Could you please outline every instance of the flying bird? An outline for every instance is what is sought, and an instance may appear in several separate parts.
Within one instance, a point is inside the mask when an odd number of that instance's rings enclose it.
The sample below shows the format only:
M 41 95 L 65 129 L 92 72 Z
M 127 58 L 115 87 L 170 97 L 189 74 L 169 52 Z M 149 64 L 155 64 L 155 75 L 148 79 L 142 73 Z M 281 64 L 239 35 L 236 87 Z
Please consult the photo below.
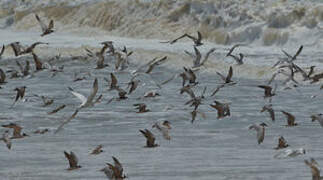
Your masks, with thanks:
M 272 121 L 275 121 L 275 113 L 272 107 L 272 104 L 267 105 L 263 106 L 262 110 L 259 112 L 263 112 L 267 111 L 270 115 Z
M 42 63 L 37 55 L 36 55 L 33 51 L 32 54 L 36 68 L 36 71 L 39 71 L 45 69 L 43 67 L 43 63 Z
M 123 167 L 119 160 L 116 158 L 112 156 L 114 163 L 114 165 L 110 164 L 111 163 L 106 163 L 107 165 L 106 167 L 100 170 L 100 171 L 104 172 L 107 177 L 111 180 L 122 180 L 126 178 L 126 176 L 125 176 L 123 171 L 124 171 Z
M 139 104 L 134 104 L 134 107 L 135 105 L 137 110 L 138 108 L 138 112 L 136 113 L 143 113 L 148 112 L 151 110 L 147 109 L 147 107 L 145 103 L 137 103 Z
M 77 157 L 72 151 L 69 153 L 65 151 L 64 152 L 65 156 L 68 160 L 69 161 L 69 165 L 70 167 L 66 170 L 73 170 L 81 168 L 80 164 L 79 166 L 78 163 L 78 159 Z
M 203 45 L 202 40 L 202 34 L 198 31 L 197 30 L 197 34 L 198 36 L 196 37 L 192 36 L 185 33 L 185 34 L 175 39 L 170 41 L 162 42 L 160 43 L 168 43 L 173 44 L 177 42 L 179 40 L 185 37 L 187 37 L 193 41 L 195 46 L 199 46 Z
M 104 151 L 102 149 L 103 147 L 101 144 L 97 146 L 96 147 L 91 153 L 92 155 L 96 155 L 101 153 L 102 152 Z
M 2 125 L 2 127 L 9 128 L 13 129 L 13 133 L 12 137 L 9 138 L 13 139 L 18 139 L 23 138 L 28 136 L 27 134 L 23 133 L 21 133 L 22 127 L 14 123 L 10 123 L 8 124 Z
M 287 125 L 285 126 L 296 126 L 299 124 L 295 123 L 295 116 L 290 113 L 289 113 L 285 111 L 280 111 L 286 116 L 287 120 Z
M 11 107 L 13 107 L 18 100 L 20 99 L 24 101 L 25 92 L 26 86 L 21 86 L 23 87 L 18 87 L 13 90 L 18 92 L 17 93 L 14 101 L 14 102 Z
M 49 43 L 40 42 L 36 42 L 32 44 L 29 46 L 25 47 L 20 44 L 20 42 L 14 42 L 9 45 L 12 47 L 12 48 L 14 52 L 15 56 L 19 56 L 25 54 L 32 53 L 34 49 L 37 45 L 43 44 L 47 44 L 48 45 Z
M 211 54 L 215 51 L 215 48 L 210 49 L 206 54 L 204 57 L 203 61 L 201 61 L 202 57 L 201 53 L 200 52 L 197 48 L 198 47 L 194 46 L 195 56 L 190 53 L 186 51 L 184 52 L 186 53 L 193 57 L 194 58 L 196 59 L 193 61 L 193 65 L 192 68 L 197 68 L 204 65 L 208 59 Z
M 265 126 L 267 126 L 267 124 L 263 123 L 262 123 L 258 125 L 256 124 L 254 124 L 249 127 L 249 130 L 254 129 L 257 133 L 257 140 L 258 144 L 261 144 L 263 142 L 265 135 Z
M 93 84 L 93 86 L 92 91 L 90 95 L 87 98 L 83 95 L 79 93 L 74 91 L 73 89 L 69 87 L 69 91 L 70 90 L 72 94 L 81 100 L 81 106 L 80 104 L 79 108 L 83 108 L 95 105 L 93 101 L 95 96 L 96 96 L 98 89 L 98 81 L 96 77 Z
M 145 130 L 138 130 L 145 136 L 146 140 L 146 145 L 145 147 L 151 148 L 159 146 L 158 144 L 155 144 L 155 137 L 152 132 L 147 129 L 143 129 Z
M 171 138 L 169 134 L 169 131 L 171 128 L 170 122 L 166 120 L 165 122 L 164 120 L 162 124 L 160 124 L 157 122 L 151 127 L 154 128 L 155 128 L 161 132 L 164 138 L 164 139 L 168 140 L 172 139 Z
M 232 79 L 233 71 L 233 70 L 232 66 L 230 66 L 227 76 L 225 76 L 218 72 L 216 72 L 218 76 L 219 75 L 224 82 L 224 84 L 227 84 L 233 82 L 231 79 Z
M 280 136 L 278 140 L 278 144 L 277 147 L 273 148 L 277 150 L 280 149 L 286 148 L 290 145 L 288 145 L 286 140 L 285 140 L 283 136 Z
M 217 110 L 217 117 L 218 119 L 223 118 L 227 116 L 230 116 L 230 112 L 229 103 L 222 103 L 218 101 L 214 100 L 214 103 L 216 104 L 211 104 L 209 105 Z
M 35 16 L 40 25 L 42 30 L 42 34 L 41 35 L 42 37 L 51 33 L 55 31 L 53 29 L 54 27 L 54 21 L 52 20 L 51 19 L 48 25 L 47 25 L 43 22 L 37 14 L 35 14 Z
M 320 176 L 320 171 L 318 166 L 319 166 L 317 162 L 312 158 L 311 157 L 310 161 L 306 160 L 304 160 L 304 163 L 309 167 L 310 167 L 312 175 L 312 180 L 321 180 L 323 177 Z

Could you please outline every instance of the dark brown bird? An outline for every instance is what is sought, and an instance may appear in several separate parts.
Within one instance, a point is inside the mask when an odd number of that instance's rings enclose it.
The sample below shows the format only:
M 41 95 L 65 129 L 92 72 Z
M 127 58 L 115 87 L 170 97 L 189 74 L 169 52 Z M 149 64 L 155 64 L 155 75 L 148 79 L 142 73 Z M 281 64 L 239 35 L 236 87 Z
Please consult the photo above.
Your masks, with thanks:
M 262 110 L 260 112 L 268 111 L 267 112 L 269 113 L 272 120 L 273 121 L 275 121 L 275 115 L 274 111 L 272 107 L 272 104 L 267 105 L 263 106 Z
M 12 137 L 9 138 L 13 139 L 16 139 L 23 138 L 29 135 L 25 134 L 26 133 L 21 133 L 22 127 L 14 123 L 9 123 L 11 124 L 2 125 L 2 127 L 9 128 L 13 129 L 13 133 Z
M 211 104 L 209 105 L 217 110 L 217 117 L 218 119 L 223 118 L 227 116 L 230 116 L 230 111 L 229 104 L 227 103 L 222 103 L 220 102 L 215 100 L 214 103 L 216 104 Z
M 226 77 L 220 73 L 218 72 L 216 72 L 221 78 L 224 82 L 225 84 L 233 82 L 231 79 L 233 74 L 233 69 L 231 65 L 228 72 L 228 73 Z
M 295 123 L 295 116 L 285 111 L 280 111 L 286 116 L 287 120 L 287 125 L 285 126 L 296 126 L 299 124 Z
M 0 67 L 0 84 L 2 84 L 6 83 L 5 79 L 6 81 L 6 75 L 2 69 Z
M 127 95 L 127 92 L 121 88 L 117 87 L 116 89 L 118 92 L 118 96 L 119 96 L 118 100 L 123 100 L 129 98 L 125 95 Z
M 140 80 L 135 80 L 133 77 L 129 83 L 128 82 L 128 87 L 130 87 L 130 89 L 128 93 L 129 94 L 130 94 L 137 89 L 137 88 L 139 84 Z
M 288 145 L 286 140 L 285 140 L 283 136 L 280 136 L 278 140 L 278 144 L 277 147 L 274 148 L 274 149 L 278 150 L 281 149 L 286 148 L 290 145 Z
M 304 160 L 305 164 L 309 167 L 311 168 L 312 178 L 312 180 L 320 180 L 323 178 L 320 175 L 320 171 L 318 165 L 318 163 L 312 158 L 311 157 L 310 162 L 308 160 Z
M 101 153 L 102 152 L 104 151 L 102 150 L 103 146 L 101 144 L 97 146 L 91 153 L 92 155 L 96 155 Z
M 36 71 L 39 71 L 45 69 L 43 67 L 43 63 L 42 63 L 37 55 L 33 52 L 31 52 L 33 57 L 36 68 Z
M 110 85 L 110 89 L 109 90 L 117 89 L 118 85 L 118 83 L 117 79 L 113 73 L 110 73 L 111 81 Z
M 23 87 L 18 87 L 14 89 L 14 91 L 18 91 L 17 92 L 14 103 L 13 103 L 11 107 L 15 105 L 15 104 L 19 99 L 23 100 L 24 99 L 26 86 L 21 86 Z
M 106 64 L 104 64 L 105 57 L 104 56 L 107 48 L 109 48 L 109 45 L 107 44 L 103 44 L 103 46 L 100 51 L 94 53 L 88 49 L 86 47 L 85 49 L 88 53 L 87 55 L 91 57 L 96 57 L 98 58 L 97 62 L 97 66 L 96 69 L 101 69 L 106 67 L 110 65 Z
M 155 137 L 152 132 L 147 129 L 143 130 L 138 130 L 145 136 L 146 140 L 146 146 L 144 147 L 148 147 L 151 148 L 159 146 L 158 144 L 155 144 Z
M 70 167 L 66 170 L 73 170 L 81 168 L 80 164 L 79 166 L 78 163 L 78 159 L 75 154 L 71 151 L 70 154 L 65 151 L 64 152 L 65 156 L 68 160 L 69 161 L 69 165 Z
M 134 106 L 136 106 L 136 109 L 140 110 L 136 113 L 143 113 L 151 111 L 148 109 L 147 108 L 146 104 L 142 103 L 137 103 L 139 104 L 134 104 Z
M 61 110 L 65 108 L 67 106 L 64 104 L 60 106 L 53 110 L 53 111 L 47 113 L 50 115 L 56 113 Z
M 42 37 L 51 33 L 55 31 L 53 29 L 54 27 L 54 21 L 52 20 L 51 19 L 48 25 L 48 26 L 43 22 L 37 14 L 35 14 L 35 16 L 40 25 L 42 30 L 42 34 L 41 35 Z
M 198 50 L 196 46 L 194 46 L 195 55 L 192 54 L 187 51 L 184 52 L 186 53 L 192 57 L 193 58 L 195 58 L 193 62 L 193 64 L 192 68 L 197 68 L 204 65 L 208 59 L 211 53 L 212 54 L 215 50 L 215 48 L 210 49 L 206 54 L 204 57 L 203 61 L 201 61 L 202 57 L 202 55 L 200 51 Z
M 122 180 L 126 178 L 126 177 L 123 172 L 124 171 L 123 168 L 122 164 L 120 163 L 118 159 L 112 156 L 112 157 L 114 161 L 114 165 L 110 164 L 111 163 L 106 163 L 108 166 L 100 170 L 101 171 L 103 171 L 110 180 Z
M 198 31 L 197 30 L 197 34 L 198 36 L 196 37 L 192 36 L 185 33 L 185 34 L 175 39 L 170 41 L 162 42 L 160 43 L 168 43 L 173 44 L 177 42 L 179 40 L 185 37 L 187 37 L 191 39 L 194 43 L 195 46 L 198 46 L 203 45 L 202 40 L 202 36 L 200 32 Z
M 19 56 L 25 54 L 27 54 L 33 52 L 33 49 L 38 45 L 43 44 L 47 44 L 49 43 L 37 42 L 36 42 L 31 45 L 27 47 L 23 47 L 20 43 L 21 42 L 13 42 L 15 43 L 11 43 L 10 45 L 12 48 L 14 52 L 15 56 Z
M 183 80 L 182 85 L 183 86 L 185 86 L 187 80 L 188 81 L 190 82 L 188 83 L 195 85 L 197 84 L 196 80 L 197 78 L 193 70 L 192 69 L 183 67 L 184 68 L 184 72 L 180 73 L 179 76 L 182 77 Z
M 265 90 L 264 93 L 264 98 L 269 98 L 275 95 L 275 90 L 273 91 L 271 86 L 264 85 L 260 85 L 257 87 L 264 89 Z

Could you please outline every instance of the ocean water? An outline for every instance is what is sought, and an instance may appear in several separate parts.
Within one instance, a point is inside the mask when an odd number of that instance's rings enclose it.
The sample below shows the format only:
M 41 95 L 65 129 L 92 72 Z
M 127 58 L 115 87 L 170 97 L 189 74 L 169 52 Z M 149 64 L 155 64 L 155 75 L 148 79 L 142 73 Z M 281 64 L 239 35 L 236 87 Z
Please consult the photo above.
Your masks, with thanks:
M 305 68 L 315 64 L 318 72 L 322 72 L 323 65 L 322 38 L 322 2 L 314 1 L 231 1 L 236 3 L 214 1 L 90 1 L 25 1 L 25 5 L 18 1 L 1 1 L 0 43 L 7 45 L 12 42 L 19 41 L 23 44 L 30 44 L 38 40 L 50 43 L 36 47 L 35 51 L 44 62 L 61 53 L 61 59 L 52 61 L 56 67 L 64 64 L 64 71 L 53 77 L 51 72 L 44 70 L 23 78 L 7 79 L 8 83 L 0 86 L 0 124 L 12 122 L 19 124 L 30 137 L 13 140 L 12 150 L 8 150 L 4 143 L 0 143 L 0 179 L 16 180 L 71 179 L 108 179 L 100 170 L 115 156 L 120 160 L 129 179 L 147 180 L 172 179 L 176 180 L 241 179 L 311 179 L 310 169 L 304 164 L 304 159 L 315 158 L 319 164 L 323 163 L 322 128 L 317 122 L 311 122 L 310 115 L 323 112 L 321 83 L 310 84 L 297 77 L 300 82 L 298 89 L 284 90 L 282 83 L 283 77 L 277 77 L 278 90 L 272 100 L 273 107 L 276 111 L 276 121 L 272 122 L 267 113 L 259 113 L 263 105 L 268 104 L 268 100 L 263 98 L 263 90 L 256 86 L 265 83 L 277 69 L 270 68 L 279 58 L 283 58 L 282 49 L 293 54 L 301 44 L 305 47 L 295 63 Z M 206 35 L 205 45 L 198 47 L 203 54 L 211 48 L 216 48 L 206 65 L 197 72 L 199 84 L 193 90 L 198 95 L 207 87 L 206 97 L 199 109 L 206 114 L 205 120 L 198 115 L 196 120 L 192 125 L 190 114 L 193 108 L 183 104 L 191 98 L 185 94 L 180 96 L 181 79 L 175 79 L 160 89 L 155 86 L 147 76 L 139 76 L 141 86 L 126 100 L 107 103 L 111 98 L 117 97 L 117 91 L 108 91 L 108 84 L 103 78 L 109 78 L 109 73 L 114 71 L 112 61 L 106 61 L 112 66 L 99 70 L 94 69 L 97 60 L 74 58 L 78 56 L 85 56 L 85 47 L 95 50 L 100 47 L 100 41 L 113 40 L 118 50 L 125 46 L 135 52 L 130 58 L 130 68 L 125 72 L 115 72 L 117 78 L 124 88 L 131 77 L 129 73 L 155 57 L 169 56 L 167 62 L 153 70 L 152 77 L 156 82 L 160 83 L 181 71 L 183 66 L 188 67 L 192 66 L 192 59 L 184 53 L 184 49 L 193 53 L 192 42 L 184 40 L 172 45 L 160 43 L 178 36 L 184 32 L 193 33 L 206 28 L 212 28 Z M 103 94 L 102 102 L 93 107 L 85 108 L 57 134 L 53 133 L 62 121 L 68 118 L 81 103 L 69 92 L 68 86 L 87 96 L 90 93 L 94 77 L 98 77 L 99 87 L 98 95 Z M 151 129 L 153 123 L 165 120 L 171 121 L 170 141 L 164 140 L 158 131 L 152 130 L 160 147 L 152 148 L 145 148 L 145 138 L 140 134 L 139 129 Z M 279 152 L 275 149 L 280 135 L 285 137 L 291 149 L 306 148 L 306 154 L 292 158 L 276 159 L 272 156 Z M 2 70 L 18 69 L 15 60 L 25 64 L 25 60 L 33 61 L 31 56 L 14 57 L 12 50 L 8 47 L 0 62 L 0 66 Z M 57 32 L 40 38 L 40 28 L 32 15 L 35 10 L 46 20 L 54 18 Z M 215 72 L 226 74 L 231 65 L 233 69 L 233 79 L 238 84 L 223 88 L 213 97 L 208 97 L 222 81 Z M 245 53 L 245 64 L 238 67 L 232 59 L 224 58 L 228 50 L 235 43 L 247 43 L 234 51 Z M 230 103 L 231 116 L 218 120 L 216 110 L 209 106 L 215 100 Z M 250 125 L 263 122 L 268 125 L 264 142 L 258 146 L 255 132 L 247 129 Z M 68 164 L 62 151 L 73 151 L 78 157 L 81 169 L 67 172 Z M 27 85 L 25 102 L 19 102 L 11 109 L 15 94 L 13 88 Z M 285 110 L 296 116 L 297 127 L 285 127 L 287 121 L 279 110 Z M 275 11 L 277 16 L 287 16 L 294 19 L 291 23 L 287 20 L 277 24 L 270 24 L 269 19 Z M 138 114 L 132 105 L 141 102 L 146 103 L 151 112 Z M 201 20 L 208 15 L 212 18 L 223 17 L 223 21 L 217 28 L 213 23 L 206 24 Z M 42 107 L 42 101 L 34 94 L 48 96 L 54 98 L 54 103 L 47 107 Z M 149 90 L 157 90 L 162 96 L 146 99 L 140 98 Z M 89 154 L 98 144 L 102 144 L 104 152 L 98 155 Z M 46 113 L 63 104 L 67 106 L 53 116 Z M 87 77 L 84 81 L 73 82 L 75 72 Z M 41 135 L 32 134 L 34 130 L 48 128 L 51 132 Z M 304 24 L 310 16 L 318 22 L 314 27 Z M 265 38 L 269 30 L 278 33 L 272 41 Z M 244 29 L 260 27 L 258 36 Z M 226 35 L 215 35 L 220 29 L 229 34 L 229 38 L 220 40 Z M 295 12 L 300 18 L 295 19 L 293 12 L 296 8 L 301 12 Z M 243 9 L 248 9 L 247 15 L 243 14 Z M 199 27 L 191 26 L 196 21 Z M 0 128 L 1 135 L 6 128 Z

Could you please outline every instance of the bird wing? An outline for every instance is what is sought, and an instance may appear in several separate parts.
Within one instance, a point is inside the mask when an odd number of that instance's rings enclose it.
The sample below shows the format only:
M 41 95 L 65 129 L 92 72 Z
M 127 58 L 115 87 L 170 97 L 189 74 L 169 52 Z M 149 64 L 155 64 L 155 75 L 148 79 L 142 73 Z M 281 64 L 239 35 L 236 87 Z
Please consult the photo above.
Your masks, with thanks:
M 50 20 L 50 22 L 48 26 L 48 29 L 53 29 L 54 27 L 54 21 L 52 20 Z
M 55 135 L 57 133 L 62 129 L 64 125 L 68 123 L 74 118 L 75 118 L 78 112 L 78 109 L 72 114 L 73 115 L 64 121 L 62 123 L 57 129 L 54 133 Z
M 208 59 L 210 55 L 211 54 L 217 49 L 213 48 L 209 50 L 206 54 L 201 64 L 202 65 L 204 65 L 204 62 L 205 64 Z
M 226 78 L 226 82 L 232 81 L 231 80 L 233 74 L 233 70 L 232 66 L 230 66 L 227 77 Z
M 194 65 L 194 67 L 200 66 L 201 60 L 202 55 L 201 55 L 200 51 L 195 47 L 197 46 L 194 46 L 195 55 L 195 59 L 193 63 Z
M 295 60 L 298 55 L 302 52 L 303 46 L 304 45 L 301 45 L 298 50 L 292 58 L 292 60 Z
M 4 83 L 6 78 L 6 76 L 3 70 L 0 68 L 0 83 Z
M 0 53 L 0 58 L 3 54 L 5 49 L 5 45 L 3 45 Z
M 274 120 L 275 122 L 275 114 L 273 109 L 272 108 L 268 108 L 268 111 L 273 122 Z
M 83 95 L 79 93 L 74 91 L 73 89 L 69 87 L 70 92 L 75 96 L 81 101 L 81 106 L 85 104 L 87 102 L 87 98 Z
M 183 35 L 171 41 L 170 40 L 170 44 L 172 44 L 176 42 L 177 42 L 177 40 L 181 39 L 189 35 L 185 34 L 183 34 Z
M 295 118 L 295 116 L 285 111 L 280 111 L 287 117 L 287 121 L 288 125 L 290 125 L 294 124 Z
M 15 43 L 11 43 L 10 45 L 12 48 L 14 52 L 15 56 L 19 56 L 21 53 L 21 48 L 22 48 L 20 44 L 18 43 L 20 42 L 13 42 Z
M 98 81 L 96 77 L 93 84 L 93 86 L 92 91 L 90 95 L 88 97 L 86 101 L 86 103 L 92 103 L 93 100 L 97 93 L 98 89 Z
M 116 170 L 117 168 L 120 173 L 121 176 L 123 173 L 123 169 L 122 165 L 119 161 L 118 159 L 113 156 L 112 157 L 114 161 L 114 168 L 115 166 Z
M 202 34 L 198 31 L 197 30 L 198 38 L 197 36 L 197 41 L 199 41 L 199 43 L 202 39 Z
M 117 79 L 113 73 L 110 73 L 111 79 L 111 83 L 110 87 L 112 88 L 117 87 L 117 83 L 118 83 Z
M 40 25 L 43 32 L 45 32 L 47 28 L 47 26 L 45 24 L 36 13 L 35 16 Z
M 70 153 L 70 157 L 71 161 L 70 160 L 70 165 L 74 165 L 70 167 L 77 167 L 78 161 L 78 159 L 74 152 L 71 151 Z

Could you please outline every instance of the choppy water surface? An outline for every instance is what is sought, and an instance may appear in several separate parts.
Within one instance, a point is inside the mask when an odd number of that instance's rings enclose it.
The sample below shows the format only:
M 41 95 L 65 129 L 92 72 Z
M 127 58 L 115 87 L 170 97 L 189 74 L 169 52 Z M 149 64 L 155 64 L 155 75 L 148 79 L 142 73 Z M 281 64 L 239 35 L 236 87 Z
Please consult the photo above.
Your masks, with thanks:
M 118 50 L 125 45 L 134 52 L 130 59 L 131 65 L 126 72 L 115 72 L 119 82 L 124 89 L 132 76 L 127 72 L 132 71 L 155 57 L 169 56 L 167 62 L 153 70 L 152 77 L 159 83 L 182 71 L 183 66 L 190 67 L 193 61 L 183 50 L 193 51 L 191 42 L 182 41 L 173 45 L 158 43 L 163 39 L 175 37 L 182 32 L 183 27 L 171 28 L 177 24 L 169 21 L 159 33 L 152 27 L 149 34 L 143 34 L 145 26 L 129 25 L 132 19 L 123 18 L 124 25 L 98 23 L 95 30 L 87 27 L 83 18 L 99 6 L 101 2 L 74 1 L 70 4 L 57 0 L 72 13 L 62 17 L 53 12 L 58 8 L 45 1 L 43 5 L 37 1 L 25 1 L 38 6 L 18 5 L 16 1 L 0 1 L 8 11 L 1 11 L 1 19 L 0 43 L 7 44 L 18 40 L 23 44 L 30 44 L 36 41 L 49 42 L 49 45 L 42 45 L 34 49 L 43 62 L 60 53 L 62 58 L 51 62 L 56 66 L 64 65 L 64 71 L 51 78 L 52 72 L 44 70 L 23 78 L 13 79 L 7 79 L 8 83 L 1 85 L 0 94 L 0 125 L 12 122 L 19 124 L 30 137 L 13 140 L 12 150 L 8 150 L 4 143 L 0 142 L 0 179 L 52 180 L 89 179 L 108 179 L 100 170 L 115 156 L 120 160 L 129 179 L 145 180 L 246 179 L 311 179 L 310 169 L 304 164 L 304 160 L 313 157 L 322 165 L 323 161 L 322 129 L 317 122 L 311 123 L 310 115 L 322 112 L 323 103 L 320 83 L 310 84 L 299 79 L 301 83 L 297 89 L 285 90 L 281 83 L 282 77 L 278 78 L 278 90 L 272 100 L 273 107 L 276 111 L 276 122 L 272 122 L 267 113 L 260 113 L 261 107 L 269 102 L 263 98 L 263 90 L 255 86 L 265 83 L 276 70 L 270 67 L 283 56 L 281 48 L 293 54 L 300 45 L 304 44 L 304 49 L 295 62 L 305 68 L 315 64 L 318 72 L 322 72 L 323 64 L 322 41 L 320 28 L 321 16 L 320 2 L 297 1 L 296 6 L 281 6 L 280 12 L 291 12 L 289 8 L 309 7 L 317 24 L 312 28 L 306 24 L 302 24 L 306 19 L 297 19 L 284 28 L 274 27 L 280 33 L 287 30 L 291 36 L 285 43 L 276 35 L 272 45 L 278 44 L 282 46 L 266 46 L 263 36 L 252 39 L 247 35 L 240 35 L 248 39 L 238 40 L 233 36 L 223 44 L 246 41 L 247 45 L 236 49 L 246 55 L 245 65 L 237 66 L 233 60 L 224 57 L 230 46 L 218 44 L 221 36 L 214 35 L 215 39 L 208 37 L 203 46 L 198 48 L 204 53 L 213 47 L 217 48 L 207 64 L 197 72 L 199 84 L 193 90 L 198 96 L 207 85 L 206 98 L 198 109 L 206 114 L 206 120 L 198 115 L 196 121 L 192 125 L 190 113 L 193 108 L 183 104 L 190 99 L 186 94 L 180 95 L 179 91 L 182 81 L 178 78 L 158 89 L 146 76 L 139 76 L 141 86 L 126 100 L 107 103 L 111 98 L 117 97 L 117 91 L 108 91 L 108 84 L 103 78 L 109 78 L 109 73 L 114 71 L 112 61 L 106 61 L 112 66 L 99 70 L 95 70 L 96 60 L 71 58 L 85 55 L 84 48 L 97 49 L 102 41 L 113 40 Z M 62 121 L 68 118 L 79 105 L 79 100 L 69 92 L 68 86 L 87 96 L 90 93 L 93 81 L 97 76 L 99 83 L 99 94 L 104 94 L 101 103 L 81 110 L 76 117 L 57 134 L 53 133 Z M 146 6 L 146 1 L 135 1 L 140 4 L 131 4 L 125 12 L 158 16 L 157 20 L 178 16 L 178 24 L 190 25 L 192 16 L 205 17 L 200 14 L 209 15 L 196 10 L 206 2 L 192 2 L 189 13 L 185 11 L 162 16 Z M 173 127 L 170 131 L 171 141 L 164 140 L 158 130 L 152 130 L 160 146 L 156 148 L 144 148 L 146 142 L 139 129 L 151 128 L 154 122 L 169 120 Z M 39 37 L 40 31 L 31 12 L 32 6 L 43 15 L 56 18 L 58 31 L 48 36 Z M 295 158 L 277 159 L 272 157 L 278 152 L 272 148 L 277 146 L 278 136 L 284 136 L 291 148 L 306 148 L 306 154 Z M 12 51 L 9 46 L 0 62 L 0 68 L 6 71 L 16 67 L 15 59 L 24 64 L 26 59 L 33 62 L 30 55 L 14 58 Z M 238 84 L 223 88 L 213 97 L 208 97 L 221 81 L 216 71 L 226 74 L 229 66 L 233 66 L 233 79 Z M 218 120 L 216 110 L 209 106 L 215 100 L 231 103 L 231 116 Z M 267 122 L 265 141 L 258 146 L 255 132 L 247 129 L 250 124 Z M 68 163 L 62 151 L 73 151 L 78 157 L 82 169 L 67 172 Z M 19 102 L 11 109 L 15 94 L 14 87 L 26 86 L 26 102 Z M 295 127 L 285 127 L 286 119 L 278 110 L 285 110 L 296 116 L 296 122 L 300 125 Z M 264 32 L 269 25 L 267 19 L 274 10 L 274 3 L 269 0 L 273 8 L 268 8 L 263 19 L 254 18 L 264 22 L 260 35 Z M 133 104 L 142 102 L 146 103 L 151 112 L 140 114 L 136 113 Z M 47 107 L 42 107 L 42 101 L 34 94 L 48 96 L 55 99 L 54 103 Z M 238 30 L 234 25 L 232 15 L 225 18 L 226 27 L 232 33 Z M 140 99 L 148 90 L 155 90 L 162 95 L 154 98 Z M 98 155 L 89 154 L 98 144 L 102 144 L 104 152 Z M 46 113 L 65 103 L 67 107 L 52 116 Z M 225 10 L 224 14 L 234 11 L 234 6 L 217 5 L 213 6 Z M 51 132 L 41 135 L 34 135 L 33 130 L 49 128 Z M 247 18 L 240 27 L 247 27 L 255 25 L 255 21 Z M 82 81 L 73 82 L 75 73 L 88 77 Z M 88 5 L 88 12 L 72 9 L 77 5 L 81 9 Z M 176 3 L 172 8 L 172 12 L 186 4 Z M 74 19 L 75 23 L 83 22 L 78 28 L 69 21 Z M 257 1 L 256 10 L 261 10 L 261 3 Z M 117 37 L 113 35 L 126 35 L 134 38 Z M 144 10 L 139 12 L 136 7 L 142 5 Z M 194 34 L 197 29 L 193 28 L 188 31 Z M 4 132 L 6 128 L 0 128 L 0 135 Z M 118 7 L 127 5 L 125 0 Z M 117 29 L 105 29 L 111 25 Z M 310 33 L 311 36 L 296 36 Z M 151 38 L 157 39 L 139 39 L 138 37 Z M 99 20 L 89 15 L 90 19 Z M 318 95 L 313 100 L 311 95 Z M 181 13 L 189 14 L 181 17 Z M 12 16 L 15 20 L 10 24 Z M 166 4 L 160 3 L 165 9 Z M 49 13 L 43 13 L 50 8 Z M 305 12 L 307 18 L 311 16 Z M 174 33 L 167 37 L 174 29 Z M 35 68 L 31 62 L 33 72 Z M 241 7 L 247 8 L 250 4 Z

